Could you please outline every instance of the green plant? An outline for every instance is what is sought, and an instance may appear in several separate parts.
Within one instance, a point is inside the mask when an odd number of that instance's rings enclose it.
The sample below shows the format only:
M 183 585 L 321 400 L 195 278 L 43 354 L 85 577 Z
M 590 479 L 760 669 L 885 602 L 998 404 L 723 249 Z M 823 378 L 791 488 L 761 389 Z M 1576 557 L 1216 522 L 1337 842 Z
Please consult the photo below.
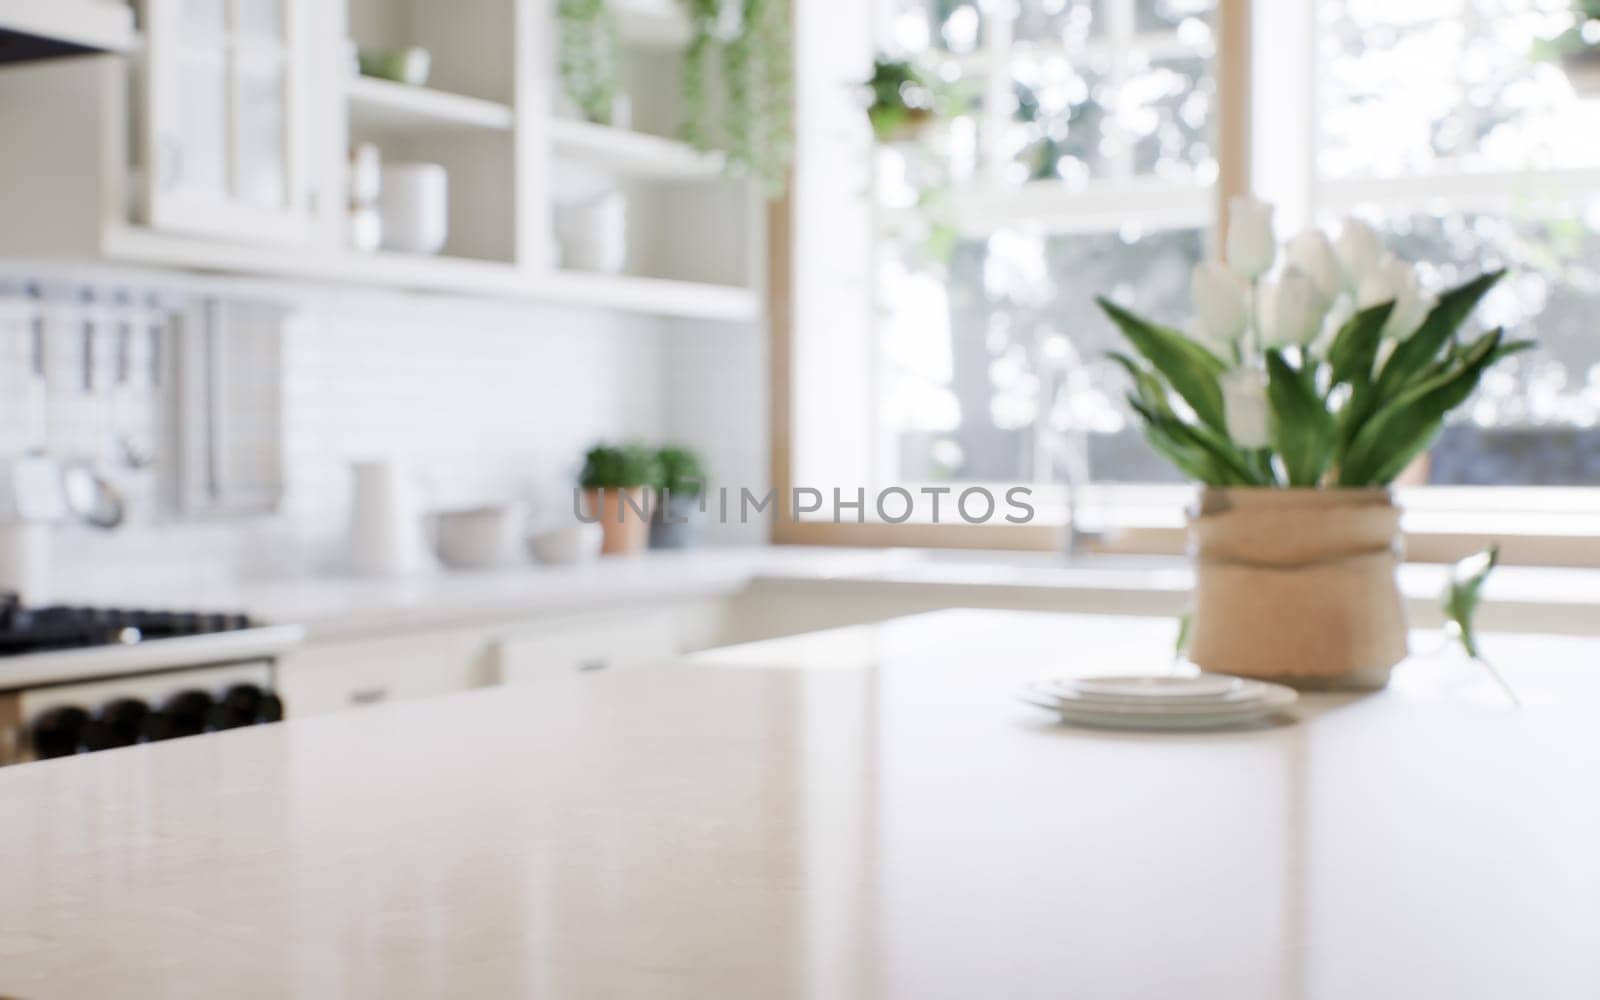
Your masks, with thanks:
M 1128 403 L 1142 420 L 1149 443 L 1188 475 L 1211 486 L 1363 487 L 1389 484 L 1432 444 L 1449 412 L 1466 401 L 1491 365 L 1533 344 L 1508 340 L 1501 329 L 1465 339 L 1457 331 L 1503 272 L 1488 272 L 1434 298 L 1423 293 L 1412 267 L 1382 252 L 1376 233 L 1359 222 L 1348 221 L 1337 248 L 1318 231 L 1307 232 L 1290 244 L 1287 265 L 1275 279 L 1266 276 L 1276 255 L 1269 207 L 1243 199 L 1232 206 L 1227 261 L 1198 265 L 1191 283 L 1196 317 L 1187 334 L 1150 322 L 1103 298 L 1097 300 L 1140 357 L 1112 354 L 1134 381 Z
M 888 142 L 907 137 L 936 118 L 934 83 L 911 61 L 879 58 L 874 61 L 873 74 L 867 84 L 872 97 L 866 113 L 879 142 Z
M 1580 55 L 1600 48 L 1600 0 L 1578 0 L 1572 7 L 1572 25 L 1554 37 L 1537 39 L 1533 46 L 1533 58 L 1548 61 L 1558 61 L 1563 58 Z
M 586 453 L 584 466 L 580 475 L 580 486 L 584 489 L 630 489 L 654 484 L 658 478 L 656 454 L 650 449 L 636 445 L 616 446 L 596 445 Z
M 618 37 L 614 16 L 605 0 L 559 0 L 557 11 L 559 26 L 559 67 L 564 91 L 587 119 L 602 124 L 611 124 L 618 86 Z
M 873 74 L 866 84 L 870 97 L 867 113 L 877 141 L 892 142 L 913 137 L 926 125 L 974 110 L 974 96 L 967 88 L 946 82 L 910 61 L 880 56 L 874 60 Z
M 793 152 L 791 17 L 789 0 L 683 0 L 690 21 L 691 33 L 683 67 L 684 138 L 700 150 L 722 149 L 729 172 L 755 176 L 771 196 L 783 192 Z M 716 102 L 721 120 L 714 120 L 709 81 L 714 57 L 719 56 L 721 93 Z
M 674 446 L 666 446 L 657 451 L 655 456 L 657 476 L 654 485 L 660 490 L 672 496 L 699 496 L 706 486 L 704 468 L 697 454 L 685 448 Z
M 1482 654 L 1477 639 L 1475 616 L 1481 601 L 1483 586 L 1499 562 L 1499 546 L 1495 543 L 1483 551 L 1460 561 L 1454 566 L 1443 599 L 1443 609 L 1447 620 L 1446 631 L 1458 639 L 1469 658 L 1481 664 L 1515 707 L 1521 707 L 1520 699 L 1498 671 Z

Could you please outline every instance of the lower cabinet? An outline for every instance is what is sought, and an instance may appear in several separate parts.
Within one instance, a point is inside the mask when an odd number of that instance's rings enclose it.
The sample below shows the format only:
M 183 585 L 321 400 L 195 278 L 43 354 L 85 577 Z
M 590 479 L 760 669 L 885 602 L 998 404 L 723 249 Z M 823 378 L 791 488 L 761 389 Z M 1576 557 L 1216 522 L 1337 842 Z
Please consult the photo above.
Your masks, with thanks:
M 493 682 L 489 637 L 480 628 L 412 632 L 383 637 L 311 642 L 278 661 L 277 684 L 289 718 L 298 718 L 387 702 L 436 695 L 478 687 Z
M 719 645 L 724 634 L 725 602 L 694 601 L 632 610 L 540 618 L 446 630 L 418 630 L 379 637 L 314 641 L 278 661 L 278 687 L 290 717 L 299 718 L 387 702 L 438 695 L 501 683 L 528 683 L 541 678 L 607 669 L 631 668 L 669 661 L 680 654 Z

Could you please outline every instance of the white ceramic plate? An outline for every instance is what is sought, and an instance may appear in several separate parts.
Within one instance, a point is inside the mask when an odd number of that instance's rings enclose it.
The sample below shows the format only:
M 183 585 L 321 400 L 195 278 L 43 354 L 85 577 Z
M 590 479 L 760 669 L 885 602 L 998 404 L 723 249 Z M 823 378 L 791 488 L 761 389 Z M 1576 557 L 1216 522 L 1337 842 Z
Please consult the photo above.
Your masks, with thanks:
M 1030 684 L 1019 694 L 1023 701 L 1056 713 L 1067 723 L 1108 728 L 1169 730 L 1218 728 L 1257 720 L 1283 710 L 1298 698 L 1295 690 L 1279 685 L 1264 684 L 1259 697 L 1222 703 L 1206 703 L 1131 705 L 1064 696 L 1046 684 Z
M 1173 704 L 1199 702 L 1222 704 L 1260 696 L 1262 686 L 1259 682 L 1223 675 L 1203 674 L 1196 676 L 1151 675 L 1117 675 L 1090 677 L 1064 677 L 1052 679 L 1049 683 L 1062 694 L 1088 700 L 1136 704 Z

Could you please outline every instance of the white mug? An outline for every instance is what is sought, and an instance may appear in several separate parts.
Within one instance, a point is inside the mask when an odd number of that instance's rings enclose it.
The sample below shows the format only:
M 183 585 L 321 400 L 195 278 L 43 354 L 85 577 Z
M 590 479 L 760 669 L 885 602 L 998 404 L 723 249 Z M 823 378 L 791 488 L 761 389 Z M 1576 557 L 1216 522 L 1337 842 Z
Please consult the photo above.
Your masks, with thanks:
M 442 165 L 427 163 L 404 163 L 383 165 L 379 203 L 382 216 L 382 244 L 385 249 L 409 253 L 436 254 L 444 247 L 448 234 L 448 173 Z

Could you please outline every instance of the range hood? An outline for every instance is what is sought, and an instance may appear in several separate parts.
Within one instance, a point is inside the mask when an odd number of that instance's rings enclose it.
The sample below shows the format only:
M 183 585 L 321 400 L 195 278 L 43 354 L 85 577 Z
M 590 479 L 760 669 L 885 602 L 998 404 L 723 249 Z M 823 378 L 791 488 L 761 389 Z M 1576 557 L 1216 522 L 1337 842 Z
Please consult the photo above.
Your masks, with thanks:
M 134 48 L 137 38 L 131 6 L 124 0 L 0 0 L 0 63 L 16 62 L 94 52 L 124 52 Z

